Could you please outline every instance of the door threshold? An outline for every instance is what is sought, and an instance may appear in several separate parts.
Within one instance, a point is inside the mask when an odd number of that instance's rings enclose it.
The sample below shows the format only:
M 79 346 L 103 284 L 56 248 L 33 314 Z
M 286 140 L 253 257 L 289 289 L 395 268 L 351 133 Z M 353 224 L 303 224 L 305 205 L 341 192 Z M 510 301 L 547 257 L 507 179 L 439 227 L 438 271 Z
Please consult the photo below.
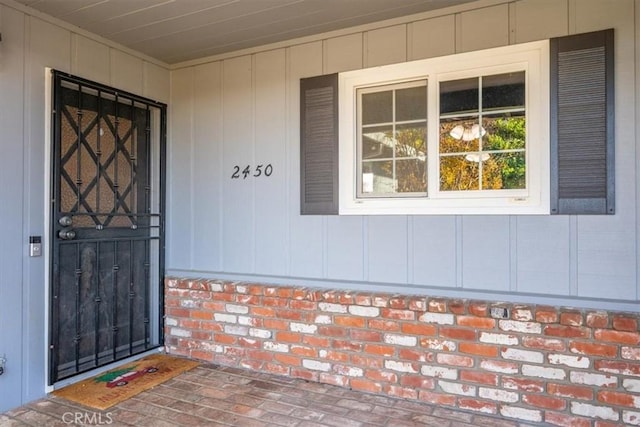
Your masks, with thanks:
M 46 386 L 45 391 L 46 393 L 50 393 L 54 391 L 102 373 L 111 370 L 127 363 L 135 361 L 152 354 L 164 353 L 164 346 L 160 346 L 146 351 L 111 363 L 79 374 L 59 381 L 50 386 Z

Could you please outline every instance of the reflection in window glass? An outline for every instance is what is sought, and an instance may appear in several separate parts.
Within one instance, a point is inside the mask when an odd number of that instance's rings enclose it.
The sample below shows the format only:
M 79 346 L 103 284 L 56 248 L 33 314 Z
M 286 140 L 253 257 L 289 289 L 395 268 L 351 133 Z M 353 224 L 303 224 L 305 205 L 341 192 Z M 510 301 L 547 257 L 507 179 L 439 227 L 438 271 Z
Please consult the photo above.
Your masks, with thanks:
M 419 194 L 424 196 L 427 190 L 426 165 L 426 132 L 427 96 L 426 81 L 413 82 L 358 90 L 359 128 L 360 143 L 358 149 L 358 159 L 360 171 L 358 184 L 359 196 L 366 197 Z
M 440 164 L 440 191 L 451 191 L 522 189 L 526 188 L 526 161 L 525 72 L 517 72 L 476 78 L 450 81 L 440 83 L 440 137 L 439 142 Z

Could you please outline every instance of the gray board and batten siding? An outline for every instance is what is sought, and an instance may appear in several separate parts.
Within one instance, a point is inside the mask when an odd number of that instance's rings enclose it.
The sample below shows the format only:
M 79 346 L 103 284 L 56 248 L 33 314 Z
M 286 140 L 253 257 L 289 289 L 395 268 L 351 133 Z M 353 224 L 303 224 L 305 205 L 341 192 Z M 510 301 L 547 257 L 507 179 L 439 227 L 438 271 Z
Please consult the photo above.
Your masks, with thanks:
M 639 310 L 638 253 L 637 164 L 635 99 L 636 95 L 634 17 L 639 5 L 634 1 L 549 1 L 529 0 L 513 2 L 488 1 L 456 7 L 454 13 L 428 14 L 282 44 L 265 49 L 187 63 L 172 72 L 171 150 L 169 165 L 169 215 L 167 275 L 187 277 L 205 277 L 282 284 L 531 303 L 635 311 Z M 608 29 L 615 31 L 615 215 L 575 215 L 369 216 L 301 215 L 300 158 L 300 79 L 387 64 Z M 272 175 L 233 179 L 234 168 L 255 167 L 272 164 Z

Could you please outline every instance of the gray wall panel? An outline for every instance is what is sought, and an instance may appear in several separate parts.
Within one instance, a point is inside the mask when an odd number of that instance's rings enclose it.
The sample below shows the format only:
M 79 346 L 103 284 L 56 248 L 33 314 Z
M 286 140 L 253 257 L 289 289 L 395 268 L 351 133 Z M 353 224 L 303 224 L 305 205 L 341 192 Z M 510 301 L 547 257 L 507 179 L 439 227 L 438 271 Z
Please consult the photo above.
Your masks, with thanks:
M 508 216 L 472 216 L 463 218 L 462 234 L 463 238 L 462 259 L 458 261 L 462 264 L 463 284 L 464 289 L 478 289 L 500 291 L 508 291 L 510 278 L 510 229 Z
M 456 218 L 452 216 L 417 216 L 412 218 L 412 243 L 410 247 L 413 267 L 413 283 L 429 286 L 450 287 L 456 287 L 456 270 L 457 266 L 456 255 Z
M 407 216 L 371 216 L 368 222 L 368 235 L 367 260 L 368 280 L 372 282 L 378 282 L 407 283 L 408 278 L 409 255 L 408 251 Z

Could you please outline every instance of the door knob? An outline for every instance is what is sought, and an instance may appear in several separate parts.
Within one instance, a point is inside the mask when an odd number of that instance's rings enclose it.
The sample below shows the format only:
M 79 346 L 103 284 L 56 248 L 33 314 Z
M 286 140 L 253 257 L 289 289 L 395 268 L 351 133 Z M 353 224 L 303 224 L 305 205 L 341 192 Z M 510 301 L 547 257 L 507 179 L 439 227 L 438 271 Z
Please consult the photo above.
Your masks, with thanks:
M 62 216 L 58 221 L 61 226 L 66 227 L 71 226 L 73 222 L 72 218 L 69 216 Z
M 75 239 L 76 235 L 76 232 L 73 230 L 60 230 L 58 234 L 59 238 L 63 240 L 71 240 Z

